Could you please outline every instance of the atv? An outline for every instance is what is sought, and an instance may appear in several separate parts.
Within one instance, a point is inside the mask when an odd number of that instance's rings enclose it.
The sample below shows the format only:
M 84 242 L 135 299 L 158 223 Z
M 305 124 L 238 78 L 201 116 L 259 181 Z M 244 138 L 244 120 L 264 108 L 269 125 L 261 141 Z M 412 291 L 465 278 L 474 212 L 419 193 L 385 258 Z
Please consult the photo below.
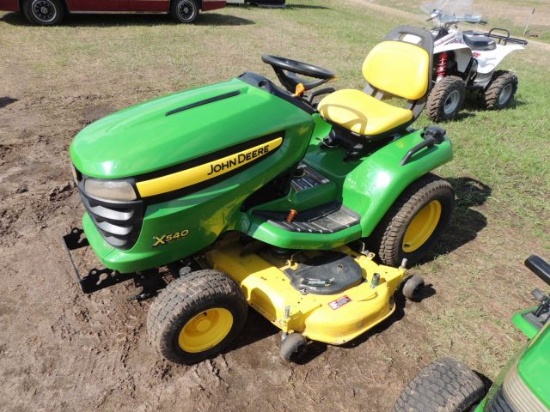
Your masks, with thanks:
M 74 177 L 85 208 L 82 225 L 63 237 L 80 284 L 86 294 L 131 278 L 144 289 L 135 298 L 151 298 L 161 289 L 150 308 L 147 323 L 149 339 L 162 356 L 176 363 L 191 364 L 219 354 L 242 330 L 249 305 L 282 331 L 281 358 L 291 361 L 304 352 L 308 339 L 336 345 L 345 344 L 390 316 L 395 309 L 394 294 L 405 279 L 403 294 L 417 300 L 424 281 L 418 276 L 406 277 L 406 266 L 423 259 L 438 240 L 451 219 L 455 195 L 450 184 L 430 171 L 452 159 L 452 147 L 444 129 L 434 126 L 415 131 L 410 125 L 421 112 L 429 89 L 433 40 L 429 32 L 411 27 L 397 27 L 368 54 L 362 69 L 370 91 L 317 88 L 335 77 L 333 72 L 307 63 L 271 55 L 262 56 L 263 61 L 272 66 L 283 88 L 259 74 L 248 72 L 228 81 L 177 93 L 131 107 L 91 123 L 76 136 L 70 148 Z M 90 245 L 104 267 L 81 276 L 75 250 Z M 387 94 L 404 99 L 406 107 L 394 106 L 381 98 Z
M 415 411 L 432 412 L 440 411 L 455 412 L 473 411 L 478 412 L 495 412 L 506 411 L 521 412 L 550 411 L 550 321 L 550 296 L 535 288 L 531 293 L 539 302 L 538 306 L 520 311 L 513 316 L 512 321 L 527 337 L 531 342 L 509 362 L 509 366 L 500 374 L 487 392 L 484 384 L 476 373 L 462 363 L 452 358 L 442 358 L 425 367 L 407 386 L 401 394 L 394 407 L 395 412 Z M 534 273 L 550 286 L 550 264 L 537 256 L 532 255 L 524 263 Z
M 503 109 L 512 103 L 518 87 L 518 78 L 513 72 L 496 69 L 504 58 L 512 52 L 524 49 L 528 41 L 512 37 L 507 29 L 493 28 L 487 32 L 468 30 L 460 30 L 458 23 L 487 24 L 481 17 L 464 11 L 454 12 L 451 7 L 460 7 L 461 3 L 470 4 L 470 0 L 453 2 L 450 6 L 444 3 L 447 10 L 431 9 L 429 21 L 436 20 L 439 24 L 431 30 L 434 37 L 434 60 L 433 77 L 435 84 L 429 95 L 427 105 L 427 115 L 434 122 L 446 121 L 454 119 L 463 106 L 468 91 L 478 96 L 478 100 L 485 109 Z

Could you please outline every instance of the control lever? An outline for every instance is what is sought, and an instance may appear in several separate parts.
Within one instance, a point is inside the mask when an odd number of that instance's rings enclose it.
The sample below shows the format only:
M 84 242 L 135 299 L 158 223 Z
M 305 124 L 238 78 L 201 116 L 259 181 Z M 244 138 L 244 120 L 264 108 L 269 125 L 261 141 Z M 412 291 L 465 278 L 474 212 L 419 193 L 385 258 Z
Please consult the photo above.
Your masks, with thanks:
M 412 156 L 424 148 L 430 148 L 437 144 L 441 144 L 444 140 L 444 137 L 446 133 L 446 130 L 438 126 L 432 126 L 427 127 L 421 135 L 424 140 L 411 149 L 403 158 L 400 163 L 403 166 L 408 163 Z

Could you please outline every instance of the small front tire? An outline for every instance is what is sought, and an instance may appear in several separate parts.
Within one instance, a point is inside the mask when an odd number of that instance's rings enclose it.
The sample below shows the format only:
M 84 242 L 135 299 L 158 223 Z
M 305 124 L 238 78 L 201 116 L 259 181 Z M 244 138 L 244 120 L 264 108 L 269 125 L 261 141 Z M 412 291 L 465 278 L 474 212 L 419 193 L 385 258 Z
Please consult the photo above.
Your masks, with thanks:
M 217 355 L 233 341 L 242 330 L 247 316 L 248 307 L 245 297 L 235 282 L 223 273 L 212 270 L 200 270 L 174 280 L 157 297 L 150 307 L 147 320 L 147 330 L 151 344 L 163 357 L 172 362 L 189 365 Z
M 61 4 L 59 0 L 26 0 L 23 5 L 23 12 L 26 18 L 32 23 L 38 25 L 49 26 L 59 24 L 63 19 L 65 12 L 63 5 Z
M 171 15 L 174 20 L 180 23 L 189 24 L 195 21 L 199 14 L 199 4 L 197 0 L 173 0 L 171 8 Z
M 485 387 L 482 381 L 473 371 L 463 364 L 451 358 L 442 358 L 425 367 L 407 386 L 400 395 L 394 406 L 393 412 L 419 411 L 426 412 L 437 412 L 441 411 L 454 412 L 464 412 L 472 410 L 473 406 L 480 402 L 485 393 Z
M 485 109 L 494 110 L 502 109 L 510 105 L 513 100 L 518 87 L 518 79 L 516 75 L 508 71 L 496 71 L 493 76 L 493 78 L 484 92 L 482 93 L 481 98 L 482 104 Z
M 435 84 L 428 97 L 426 108 L 427 116 L 433 121 L 437 122 L 446 121 L 454 119 L 463 106 L 466 94 L 466 86 L 464 81 L 458 76 L 449 76 L 441 79 Z

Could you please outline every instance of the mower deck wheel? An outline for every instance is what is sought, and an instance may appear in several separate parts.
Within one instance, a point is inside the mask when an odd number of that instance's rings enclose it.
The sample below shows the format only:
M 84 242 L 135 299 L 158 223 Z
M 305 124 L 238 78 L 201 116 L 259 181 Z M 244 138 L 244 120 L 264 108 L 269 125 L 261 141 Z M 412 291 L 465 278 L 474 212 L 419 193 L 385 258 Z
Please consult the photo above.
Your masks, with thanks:
M 303 355 L 305 351 L 307 343 L 306 338 L 302 335 L 298 333 L 291 333 L 285 337 L 281 342 L 280 349 L 280 356 L 284 361 L 289 362 L 295 362 L 299 360 Z
M 395 404 L 393 411 L 398 412 L 412 411 L 433 412 L 443 411 L 450 412 L 463 412 L 470 411 L 483 397 L 485 393 L 485 386 L 479 377 L 470 369 L 462 363 L 451 358 L 442 358 L 428 365 L 410 382 L 400 395 Z
M 151 344 L 162 356 L 171 361 L 182 364 L 193 364 L 218 354 L 239 334 L 243 327 L 246 319 L 248 308 L 247 302 L 237 284 L 225 274 L 214 270 L 200 270 L 174 280 L 157 297 L 150 307 L 147 320 L 147 329 Z
M 408 299 L 414 301 L 420 301 L 422 297 L 422 290 L 425 284 L 424 280 L 421 276 L 413 275 L 407 279 L 403 285 L 402 291 L 404 296 Z

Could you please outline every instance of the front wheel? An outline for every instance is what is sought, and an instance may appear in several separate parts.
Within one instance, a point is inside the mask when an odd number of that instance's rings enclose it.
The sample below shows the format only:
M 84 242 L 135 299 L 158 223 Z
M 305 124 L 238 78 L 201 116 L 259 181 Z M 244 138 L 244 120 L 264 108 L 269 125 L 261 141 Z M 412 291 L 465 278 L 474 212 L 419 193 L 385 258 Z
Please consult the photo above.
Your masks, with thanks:
M 198 0 L 173 0 L 171 7 L 171 15 L 174 20 L 178 22 L 187 24 L 191 23 L 195 21 L 199 14 L 199 5 Z
M 443 358 L 427 366 L 410 382 L 400 395 L 395 404 L 393 411 L 398 412 L 414 411 L 431 412 L 445 411 L 450 412 L 463 412 L 470 411 L 483 398 L 485 391 L 484 385 L 480 378 L 471 370 L 463 364 L 451 358 Z
M 151 305 L 147 320 L 147 330 L 151 344 L 167 360 L 182 364 L 193 364 L 214 356 L 221 352 L 241 332 L 246 319 L 248 308 L 246 300 L 236 283 L 225 274 L 212 270 L 200 270 L 174 280 L 163 290 Z
M 513 100 L 518 87 L 518 80 L 516 75 L 508 71 L 496 71 L 493 78 L 485 91 L 481 95 L 482 106 L 487 109 L 502 109 L 509 105 Z
M 23 12 L 26 18 L 32 23 L 45 26 L 55 25 L 61 22 L 65 14 L 65 10 L 59 0 L 26 0 L 23 5 Z
M 449 182 L 433 174 L 427 174 L 415 181 L 402 193 L 391 207 L 377 227 L 368 242 L 384 264 L 395 267 L 399 266 L 403 258 L 407 259 L 409 264 L 413 264 L 423 258 L 439 239 L 449 223 L 454 209 L 454 191 Z
M 449 76 L 443 78 L 436 83 L 429 94 L 426 107 L 427 114 L 430 120 L 437 122 L 450 120 L 454 119 L 463 106 L 466 93 L 466 87 L 464 82 L 459 76 Z

